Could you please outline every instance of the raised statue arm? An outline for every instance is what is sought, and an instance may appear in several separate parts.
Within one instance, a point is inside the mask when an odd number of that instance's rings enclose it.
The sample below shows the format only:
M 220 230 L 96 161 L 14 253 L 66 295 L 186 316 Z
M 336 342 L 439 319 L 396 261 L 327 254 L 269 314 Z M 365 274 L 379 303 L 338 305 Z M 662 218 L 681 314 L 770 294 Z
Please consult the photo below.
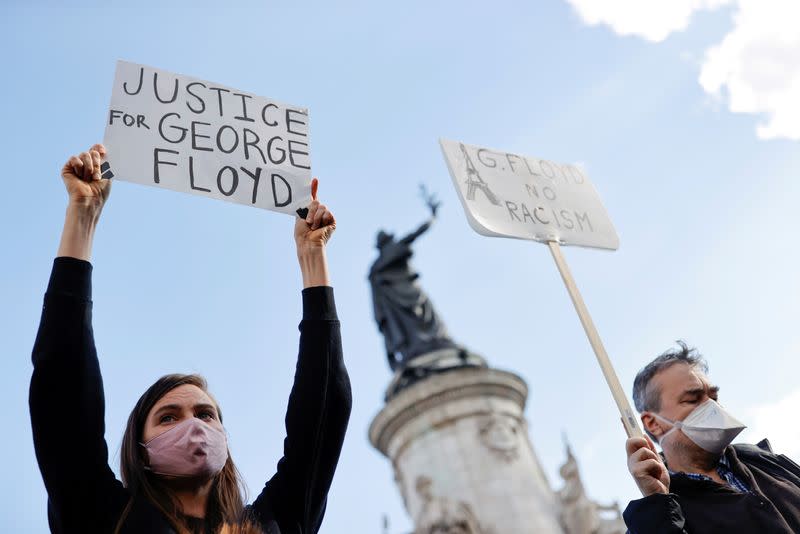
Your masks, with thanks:
M 437 211 L 441 203 L 437 201 L 434 195 L 428 192 L 424 184 L 420 184 L 420 193 L 431 212 L 431 217 L 417 228 L 417 229 L 401 239 L 400 242 L 406 244 L 410 244 L 429 229 L 432 225 L 436 218 Z

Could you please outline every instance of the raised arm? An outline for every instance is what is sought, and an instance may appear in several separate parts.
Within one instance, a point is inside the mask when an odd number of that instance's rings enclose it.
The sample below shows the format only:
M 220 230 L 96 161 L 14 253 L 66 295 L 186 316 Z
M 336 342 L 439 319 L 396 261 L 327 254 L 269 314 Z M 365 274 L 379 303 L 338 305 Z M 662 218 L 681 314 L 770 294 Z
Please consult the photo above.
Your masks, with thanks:
M 113 530 L 113 521 L 125 503 L 126 493 L 108 466 L 108 453 L 104 435 L 104 401 L 102 381 L 94 343 L 91 321 L 91 265 L 88 261 L 95 228 L 111 185 L 100 177 L 99 167 L 104 153 L 102 145 L 95 145 L 91 150 L 70 159 L 61 171 L 69 196 L 69 200 L 61 242 L 46 294 L 39 328 L 32 355 L 33 365 L 29 401 L 36 455 L 48 494 L 48 510 L 52 531 L 57 532 L 96 532 Z M 85 513 L 89 510 L 105 510 L 107 514 Z
M 432 225 L 435 220 L 435 216 L 433 216 L 420 225 L 417 229 L 400 239 L 399 242 L 405 244 L 410 244 L 427 231 Z
M 399 240 L 399 242 L 408 245 L 410 244 L 428 230 L 432 225 L 436 219 L 436 215 L 440 204 L 431 193 L 430 195 L 424 185 L 421 185 L 421 194 L 431 212 L 430 218 L 418 227 L 416 230 Z
M 321 524 L 329 490 L 340 454 L 351 409 L 351 393 L 348 375 L 343 361 L 340 328 L 325 256 L 325 247 L 335 228 L 335 219 L 328 209 L 316 200 L 316 179 L 312 186 L 312 200 L 307 217 L 296 222 L 295 236 L 299 261 L 303 277 L 303 317 L 300 327 L 299 355 L 286 415 L 286 434 L 283 457 L 278 464 L 277 471 L 253 504 L 254 510 L 263 523 L 275 519 L 283 532 L 317 533 Z

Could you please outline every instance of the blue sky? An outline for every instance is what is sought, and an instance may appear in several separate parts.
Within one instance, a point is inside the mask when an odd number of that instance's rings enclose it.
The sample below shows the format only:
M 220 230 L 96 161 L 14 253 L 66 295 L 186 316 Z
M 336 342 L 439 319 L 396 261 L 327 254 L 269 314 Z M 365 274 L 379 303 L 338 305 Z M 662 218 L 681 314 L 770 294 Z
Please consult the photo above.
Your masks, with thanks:
M 623 37 L 610 12 L 593 19 L 565 0 L 522 2 L 286 3 L 137 2 L 85 2 L 72 5 L 11 0 L 0 6 L 0 55 L 4 74 L 0 95 L 6 181 L 0 201 L 0 241 L 4 249 L 0 290 L 6 304 L 0 311 L 0 401 L 5 408 L 0 529 L 23 533 L 46 531 L 45 495 L 34 457 L 27 406 L 30 353 L 67 200 L 58 173 L 66 157 L 102 139 L 116 59 L 124 59 L 194 76 L 309 108 L 313 171 L 321 179 L 320 196 L 336 213 L 340 225 L 328 251 L 356 402 L 322 532 L 379 532 L 383 513 L 389 514 L 392 534 L 411 530 L 387 461 L 369 445 L 365 435 L 390 376 L 373 318 L 366 273 L 375 256 L 374 235 L 381 228 L 401 233 L 412 229 L 427 216 L 417 188 L 424 181 L 444 201 L 437 226 L 418 243 L 413 264 L 455 339 L 486 357 L 492 365 L 519 373 L 531 388 L 527 413 L 531 439 L 555 489 L 562 485 L 556 471 L 564 457 L 561 435 L 565 431 L 576 452 L 589 494 L 597 500 L 626 502 L 638 495 L 625 467 L 624 435 L 611 398 L 546 247 L 535 243 L 480 237 L 468 227 L 438 146 L 439 136 L 585 166 L 621 236 L 617 252 L 568 248 L 564 251 L 626 390 L 640 367 L 681 337 L 705 352 L 724 404 L 751 428 L 743 439 L 770 437 L 779 450 L 800 457 L 798 430 L 790 422 L 800 410 L 797 251 L 800 152 L 788 129 L 758 130 L 765 120 L 784 118 L 786 107 L 729 107 L 741 85 L 731 78 L 717 97 L 698 81 L 711 49 L 736 30 L 748 0 L 693 14 L 687 27 Z M 107 396 L 107 437 L 114 467 L 126 417 L 141 392 L 161 374 L 177 371 L 203 372 L 224 410 L 234 456 L 254 495 L 271 475 L 282 445 L 284 408 L 294 368 L 301 287 L 288 216 L 119 181 L 104 212 L 94 247 L 95 330 Z M 54 408 L 73 418 L 68 398 Z

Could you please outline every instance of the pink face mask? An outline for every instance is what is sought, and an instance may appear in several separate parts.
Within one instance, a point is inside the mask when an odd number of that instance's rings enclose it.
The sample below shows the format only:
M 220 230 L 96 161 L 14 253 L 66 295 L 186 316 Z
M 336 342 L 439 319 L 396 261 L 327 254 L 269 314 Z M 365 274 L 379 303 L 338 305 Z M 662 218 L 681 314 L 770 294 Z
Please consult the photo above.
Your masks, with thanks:
M 183 421 L 147 442 L 141 444 L 147 450 L 149 464 L 146 468 L 159 475 L 186 477 L 211 477 L 220 472 L 228 459 L 227 439 L 224 432 L 194 417 Z

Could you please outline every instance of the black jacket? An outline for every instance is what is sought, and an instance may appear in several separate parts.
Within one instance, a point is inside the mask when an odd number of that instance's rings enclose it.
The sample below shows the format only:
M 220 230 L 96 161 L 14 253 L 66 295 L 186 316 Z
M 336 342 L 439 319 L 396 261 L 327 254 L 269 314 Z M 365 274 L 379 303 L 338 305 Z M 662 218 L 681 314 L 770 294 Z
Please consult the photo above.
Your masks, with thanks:
M 656 494 L 630 502 L 623 515 L 630 534 L 773 534 L 800 534 L 800 467 L 786 456 L 773 454 L 766 439 L 758 446 L 739 444 L 728 447 L 725 452 L 733 472 L 752 489 L 750 493 L 740 493 L 727 486 L 711 481 L 698 480 L 679 474 L 671 475 L 670 494 Z
M 48 494 L 48 512 L 51 531 L 60 534 L 111 533 L 131 496 L 109 467 L 104 422 L 104 393 L 91 322 L 91 263 L 71 258 L 56 258 L 45 298 L 41 321 L 33 352 L 33 369 L 29 400 L 36 455 Z M 328 493 L 342 446 L 351 406 L 350 384 L 343 361 L 339 322 L 336 314 L 332 287 L 317 287 L 304 290 L 299 353 L 294 382 L 288 404 L 283 458 L 278 462 L 277 471 L 249 508 L 267 534 L 308 534 L 318 532 L 323 517 Z M 173 532 L 164 517 L 146 500 L 137 498 L 121 532 L 128 534 L 165 534 Z

